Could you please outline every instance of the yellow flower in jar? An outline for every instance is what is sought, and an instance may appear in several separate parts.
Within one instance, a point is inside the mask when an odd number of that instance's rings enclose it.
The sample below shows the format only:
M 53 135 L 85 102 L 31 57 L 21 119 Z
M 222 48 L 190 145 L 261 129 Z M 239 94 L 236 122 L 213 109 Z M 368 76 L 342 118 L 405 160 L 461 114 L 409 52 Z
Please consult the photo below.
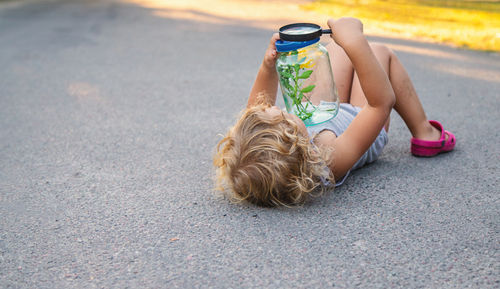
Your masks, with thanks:
M 304 48 L 302 49 L 298 49 L 297 52 L 298 52 L 297 56 L 299 60 L 300 68 L 309 68 L 309 69 L 314 67 L 315 63 L 313 60 L 315 58 L 308 57 L 310 56 L 309 54 L 311 53 L 308 53 L 310 49 Z
M 300 63 L 300 68 L 313 68 L 315 64 L 312 59 L 310 59 L 305 62 L 301 64 Z

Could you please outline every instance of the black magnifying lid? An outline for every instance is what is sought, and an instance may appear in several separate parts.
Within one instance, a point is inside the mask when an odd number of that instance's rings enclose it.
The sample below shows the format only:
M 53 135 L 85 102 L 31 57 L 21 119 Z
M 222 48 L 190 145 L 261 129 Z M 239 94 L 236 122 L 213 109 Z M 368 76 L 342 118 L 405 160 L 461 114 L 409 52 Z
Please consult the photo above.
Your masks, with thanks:
M 311 23 L 293 23 L 295 24 L 290 24 L 283 26 L 279 29 L 279 35 L 281 40 L 288 41 L 298 41 L 302 42 L 305 41 L 309 41 L 318 38 L 323 34 L 330 34 L 332 33 L 331 29 L 323 29 L 318 25 Z

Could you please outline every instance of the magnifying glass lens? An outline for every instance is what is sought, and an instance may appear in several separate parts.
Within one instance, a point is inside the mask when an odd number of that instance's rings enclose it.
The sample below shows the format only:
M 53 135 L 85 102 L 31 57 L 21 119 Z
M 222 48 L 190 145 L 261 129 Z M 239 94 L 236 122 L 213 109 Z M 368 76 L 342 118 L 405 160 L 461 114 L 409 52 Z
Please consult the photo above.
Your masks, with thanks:
M 318 38 L 323 34 L 328 33 L 332 31 L 322 30 L 320 26 L 315 24 L 309 23 L 295 23 L 293 24 L 285 25 L 279 29 L 280 39 L 286 41 L 309 41 Z
M 282 33 L 284 33 L 290 35 L 302 35 L 316 32 L 317 30 L 318 32 L 318 28 L 313 27 L 301 26 L 297 26 L 299 27 L 294 27 L 283 30 Z

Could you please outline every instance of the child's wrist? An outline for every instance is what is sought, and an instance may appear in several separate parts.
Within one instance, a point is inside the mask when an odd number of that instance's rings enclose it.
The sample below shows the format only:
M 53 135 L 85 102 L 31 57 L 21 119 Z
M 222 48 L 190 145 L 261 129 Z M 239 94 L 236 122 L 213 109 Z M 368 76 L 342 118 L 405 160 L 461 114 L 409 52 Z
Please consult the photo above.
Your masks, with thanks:
M 346 51 L 350 50 L 354 50 L 357 48 L 358 48 L 364 44 L 367 43 L 365 36 L 361 33 L 357 35 L 353 35 L 344 40 L 340 41 L 339 45 Z

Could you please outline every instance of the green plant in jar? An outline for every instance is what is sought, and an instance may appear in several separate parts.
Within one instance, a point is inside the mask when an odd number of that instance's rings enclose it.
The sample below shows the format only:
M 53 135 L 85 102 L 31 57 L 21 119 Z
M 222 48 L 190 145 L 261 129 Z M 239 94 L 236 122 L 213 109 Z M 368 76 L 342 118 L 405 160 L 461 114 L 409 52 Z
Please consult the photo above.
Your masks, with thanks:
M 292 107 L 298 117 L 304 121 L 311 118 L 316 108 L 306 94 L 311 93 L 317 85 L 312 84 L 308 85 L 304 82 L 309 78 L 313 72 L 312 68 L 314 65 L 312 59 L 308 59 L 306 50 L 304 49 L 289 51 L 284 57 L 291 57 L 295 60 L 290 63 L 278 61 L 277 68 L 282 91 L 287 97 L 284 98 L 286 107 Z M 293 103 L 286 103 L 290 101 Z

